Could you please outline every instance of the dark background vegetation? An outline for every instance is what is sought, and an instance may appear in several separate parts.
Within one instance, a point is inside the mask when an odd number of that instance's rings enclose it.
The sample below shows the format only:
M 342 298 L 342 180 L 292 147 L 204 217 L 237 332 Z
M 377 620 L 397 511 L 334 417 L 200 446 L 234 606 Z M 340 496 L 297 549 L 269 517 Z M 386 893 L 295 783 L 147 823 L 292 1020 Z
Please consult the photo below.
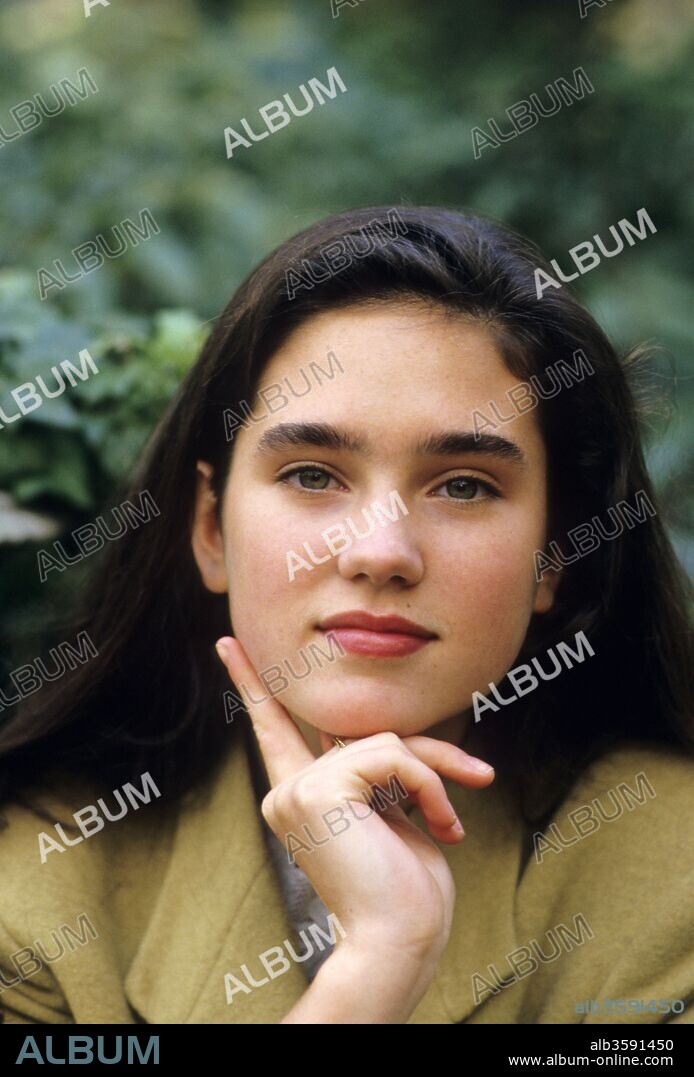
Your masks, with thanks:
M 329 0 L 114 0 L 85 17 L 81 0 L 3 0 L 0 10 L 0 126 L 15 130 L 9 108 L 86 67 L 100 91 L 0 149 L 0 404 L 11 389 L 88 347 L 101 372 L 0 432 L 0 489 L 13 498 L 6 513 L 0 591 L 0 624 L 4 672 L 41 652 L 49 619 L 74 601 L 90 560 L 40 583 L 35 554 L 53 540 L 26 540 L 27 523 L 47 518 L 63 535 L 95 517 L 115 492 L 229 294 L 261 256 L 301 227 L 332 212 L 361 205 L 442 204 L 492 215 L 527 235 L 565 267 L 568 249 L 598 232 L 608 241 L 610 225 L 646 206 L 658 232 L 582 277 L 574 288 L 623 352 L 643 340 L 659 345 L 647 371 L 660 403 L 648 425 L 650 462 L 680 556 L 694 566 L 694 499 L 686 478 L 694 452 L 687 425 L 694 411 L 691 305 L 692 261 L 692 148 L 694 11 L 686 0 L 615 0 L 579 18 L 578 0 L 462 0 L 364 0 L 333 19 Z M 475 161 L 470 131 L 493 117 L 505 127 L 505 108 L 581 66 L 596 92 Z M 133 220 L 148 206 L 162 232 L 41 302 L 36 272 L 58 258 L 74 273 L 71 250 L 128 217 Z M 222 130 L 245 117 L 259 131 L 258 108 L 316 77 L 336 66 L 348 91 L 227 161 Z

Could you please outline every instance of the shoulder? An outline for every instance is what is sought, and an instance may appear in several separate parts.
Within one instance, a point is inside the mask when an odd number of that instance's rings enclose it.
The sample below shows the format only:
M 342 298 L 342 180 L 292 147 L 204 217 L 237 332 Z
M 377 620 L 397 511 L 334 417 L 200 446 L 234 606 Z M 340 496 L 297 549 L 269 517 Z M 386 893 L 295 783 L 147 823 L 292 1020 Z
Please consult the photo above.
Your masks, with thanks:
M 647 858 L 651 869 L 661 862 L 673 869 L 673 854 L 688 841 L 689 813 L 694 777 L 694 757 L 669 746 L 628 744 L 606 753 L 585 770 L 555 813 L 546 834 L 564 848 L 581 845 L 580 856 L 602 861 L 607 870 L 611 864 L 613 871 L 632 863 L 637 852 L 642 875 L 644 864 L 640 858 Z
M 577 863 L 605 878 L 622 874 L 623 881 L 640 879 L 642 885 L 656 879 L 659 871 L 666 874 L 675 890 L 685 887 L 685 876 L 678 858 L 689 842 L 689 817 L 694 779 L 694 757 L 672 747 L 634 743 L 610 750 L 585 769 L 553 814 L 551 820 L 532 834 L 531 864 L 546 866 L 557 860 L 557 877 L 566 876 L 567 886 Z
M 4 803 L 0 809 L 0 876 L 3 880 L 0 902 L 0 1010 L 7 1021 L 58 1023 L 67 1020 L 65 1000 L 47 964 L 37 957 L 36 939 L 43 937 L 50 952 L 52 931 L 59 937 L 61 926 L 68 925 L 73 903 L 65 895 L 80 893 L 80 864 L 71 857 L 53 865 L 40 862 L 39 835 L 43 832 L 54 832 L 55 822 L 75 825 L 71 814 L 77 806 L 71 792 L 78 798 L 86 792 L 53 775 L 39 788 L 26 788 L 13 800 Z
M 687 795 L 694 772 L 694 753 L 690 754 L 678 747 L 673 745 L 632 742 L 614 748 L 599 757 L 582 775 L 577 787 L 589 788 L 596 782 L 604 784 L 605 779 L 614 779 L 625 782 L 629 773 L 634 777 L 646 770 L 653 780 L 661 783 L 661 792 L 669 792 L 676 796 Z M 667 795 L 662 803 L 669 801 Z
M 521 902 L 528 931 L 571 930 L 572 953 L 560 962 L 563 979 L 552 983 L 553 996 L 564 1015 L 572 1013 L 572 1000 L 658 1000 L 662 996 L 688 1003 L 694 994 L 694 954 L 691 947 L 692 929 L 691 895 L 693 876 L 689 817 L 694 776 L 694 759 L 671 747 L 631 744 L 608 752 L 586 769 L 544 829 L 533 834 L 533 848 L 521 882 Z M 545 985 L 546 973 L 533 984 L 531 994 Z M 540 1014 L 547 1002 L 535 1000 Z M 667 1020 L 641 1015 L 638 1020 Z
M 2 910 L 10 909 L 12 896 L 27 892 L 27 885 L 43 880 L 41 890 L 45 893 L 49 874 L 53 883 L 67 880 L 65 873 L 60 871 L 56 856 L 57 876 L 46 868 L 41 872 L 48 858 L 41 850 L 40 835 L 48 836 L 58 845 L 60 837 L 55 825 L 64 828 L 64 833 L 70 837 L 75 829 L 74 811 L 93 800 L 93 790 L 88 782 L 57 772 L 49 772 L 40 784 L 25 787 L 14 799 L 4 802 L 0 810 L 0 871 L 9 884 L 3 891 Z M 77 862 L 72 858 L 61 858 L 68 877 Z
M 151 909 L 165 868 L 174 822 L 157 801 L 141 811 L 143 797 L 155 800 L 146 783 L 134 782 L 133 804 L 124 796 L 126 811 L 120 821 L 108 821 L 101 804 L 116 818 L 121 808 L 113 793 L 105 793 L 93 781 L 55 771 L 47 775 L 0 808 L 0 977 L 0 1010 L 6 1011 L 8 1021 L 23 1019 L 53 1023 L 69 1020 L 71 992 L 92 975 L 118 978 L 138 938 L 141 918 Z
M 87 887 L 92 895 L 107 894 L 131 864 L 141 866 L 143 852 L 148 859 L 155 850 L 168 848 L 178 816 L 178 804 L 165 799 L 148 773 L 107 792 L 99 781 L 51 770 L 37 783 L 0 808 L 0 873 L 6 883 L 0 896 L 0 918 L 16 912 L 22 917 L 37 901 L 46 906 L 53 900 L 60 902 L 66 893 Z

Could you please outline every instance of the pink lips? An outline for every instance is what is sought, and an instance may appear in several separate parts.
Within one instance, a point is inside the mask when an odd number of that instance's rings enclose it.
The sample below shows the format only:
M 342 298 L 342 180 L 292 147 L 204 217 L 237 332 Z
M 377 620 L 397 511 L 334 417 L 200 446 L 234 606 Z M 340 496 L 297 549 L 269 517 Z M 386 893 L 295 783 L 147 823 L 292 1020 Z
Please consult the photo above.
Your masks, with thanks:
M 433 639 L 437 638 L 435 634 L 414 622 L 398 616 L 375 616 L 364 611 L 348 611 L 327 618 L 321 622 L 319 629 L 324 632 L 330 630 L 347 652 L 373 657 L 399 657 L 408 655 L 422 648 Z

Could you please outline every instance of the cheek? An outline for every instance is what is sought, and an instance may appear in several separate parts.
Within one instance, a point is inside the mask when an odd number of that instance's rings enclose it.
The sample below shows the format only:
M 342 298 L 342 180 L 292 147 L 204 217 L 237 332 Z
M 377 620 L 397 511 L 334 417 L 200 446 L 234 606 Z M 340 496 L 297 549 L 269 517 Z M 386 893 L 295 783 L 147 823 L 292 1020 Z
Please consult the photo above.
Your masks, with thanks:
M 258 670 L 292 657 L 296 650 L 296 633 L 291 629 L 298 619 L 293 616 L 294 606 L 298 610 L 305 577 L 310 578 L 310 573 L 300 570 L 290 582 L 286 555 L 291 550 L 307 558 L 301 544 L 310 537 L 300 522 L 277 516 L 276 510 L 270 511 L 258 507 L 254 512 L 236 513 L 225 530 L 225 554 L 229 583 L 229 610 L 234 633 L 241 642 Z
M 466 535 L 466 540 L 437 557 L 437 578 L 431 581 L 441 598 L 441 613 L 450 626 L 452 637 L 464 658 L 467 670 L 488 680 L 506 672 L 522 645 L 532 613 L 536 585 L 532 557 L 536 535 L 536 529 L 503 528 Z

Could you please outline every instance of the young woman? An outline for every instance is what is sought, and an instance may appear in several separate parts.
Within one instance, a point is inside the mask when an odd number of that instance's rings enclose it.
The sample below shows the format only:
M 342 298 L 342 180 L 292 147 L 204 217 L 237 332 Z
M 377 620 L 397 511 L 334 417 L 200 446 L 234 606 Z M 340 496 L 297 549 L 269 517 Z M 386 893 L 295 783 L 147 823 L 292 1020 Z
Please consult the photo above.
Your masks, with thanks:
M 0 732 L 5 827 L 0 833 L 0 1006 L 8 1022 L 375 1023 L 665 1023 L 691 1020 L 694 961 L 685 865 L 692 758 L 686 593 L 643 462 L 630 372 L 592 318 L 563 287 L 536 292 L 535 269 L 548 267 L 532 247 L 496 223 L 446 210 L 384 207 L 347 212 L 315 224 L 274 251 L 236 291 L 155 434 L 127 495 L 132 503 L 147 492 L 159 515 L 109 543 L 78 620 L 62 639 L 89 641 L 76 667 L 34 693 Z

